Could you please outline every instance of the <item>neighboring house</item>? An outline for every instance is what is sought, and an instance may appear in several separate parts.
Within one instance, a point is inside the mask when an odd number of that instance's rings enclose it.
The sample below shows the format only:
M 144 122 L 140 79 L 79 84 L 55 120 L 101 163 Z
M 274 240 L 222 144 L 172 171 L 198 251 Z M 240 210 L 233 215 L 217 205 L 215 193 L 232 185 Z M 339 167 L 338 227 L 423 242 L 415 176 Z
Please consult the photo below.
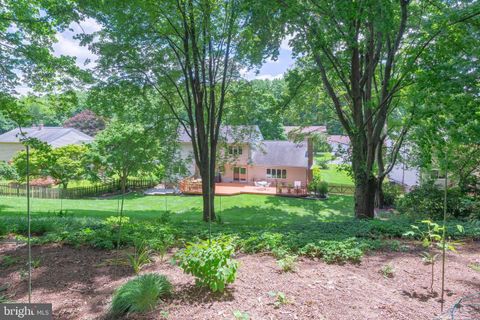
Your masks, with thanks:
M 218 182 L 235 182 L 252 184 L 256 181 L 267 181 L 273 184 L 293 184 L 297 181 L 301 181 L 302 185 L 306 185 L 310 178 L 310 171 L 313 159 L 311 149 L 306 142 L 296 143 L 289 141 L 274 141 L 264 140 L 258 126 L 222 126 L 220 135 L 222 141 L 217 162 L 218 170 L 214 173 Z M 193 148 L 189 137 L 183 130 L 180 134 L 181 155 L 187 162 L 187 167 L 191 176 L 200 176 L 193 160 Z
M 350 146 L 350 140 L 348 136 L 342 135 L 328 135 L 327 137 L 327 141 L 331 148 L 333 153 L 342 154 L 344 154 L 349 150 Z
M 290 140 L 298 140 L 297 138 L 298 136 L 302 137 L 301 141 L 302 140 L 309 138 L 311 135 L 316 134 L 326 134 L 327 132 L 327 127 L 325 126 L 308 126 L 304 127 L 296 126 L 284 126 L 284 132 L 286 137 Z
M 73 144 L 83 144 L 92 142 L 94 138 L 85 134 L 78 130 L 73 128 L 53 127 L 47 127 L 40 126 L 36 127 L 22 128 L 22 132 L 24 133 L 26 138 L 35 138 L 48 144 L 54 148 L 60 147 Z M 0 135 L 0 161 L 11 161 L 17 153 L 25 149 L 24 145 L 22 144 L 20 140 L 22 136 L 19 129 L 17 128 Z

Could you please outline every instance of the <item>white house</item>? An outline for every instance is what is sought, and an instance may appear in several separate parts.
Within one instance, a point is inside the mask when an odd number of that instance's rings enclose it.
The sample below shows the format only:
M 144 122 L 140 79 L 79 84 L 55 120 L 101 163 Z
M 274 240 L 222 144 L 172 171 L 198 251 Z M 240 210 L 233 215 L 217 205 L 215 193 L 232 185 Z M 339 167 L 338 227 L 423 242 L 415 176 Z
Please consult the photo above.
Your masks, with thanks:
M 85 134 L 78 130 L 73 128 L 53 127 L 47 127 L 40 126 L 36 127 L 22 128 L 23 136 L 18 128 L 12 130 L 0 135 L 0 161 L 11 161 L 17 153 L 25 149 L 24 145 L 20 141 L 22 137 L 29 138 L 35 138 L 48 144 L 54 148 L 75 144 L 91 143 L 95 138 Z

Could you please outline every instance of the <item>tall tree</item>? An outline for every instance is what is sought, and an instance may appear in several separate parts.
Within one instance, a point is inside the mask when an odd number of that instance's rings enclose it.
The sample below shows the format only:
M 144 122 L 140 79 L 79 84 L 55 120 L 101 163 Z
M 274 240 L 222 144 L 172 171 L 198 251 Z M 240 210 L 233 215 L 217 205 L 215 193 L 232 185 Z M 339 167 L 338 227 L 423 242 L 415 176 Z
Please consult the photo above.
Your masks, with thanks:
M 232 84 L 231 95 L 228 101 L 229 108 L 226 109 L 225 118 L 225 123 L 235 125 L 258 125 L 263 137 L 267 140 L 285 140 L 283 124 L 284 120 L 283 113 L 280 107 L 283 101 L 283 96 L 286 90 L 286 85 L 284 80 L 280 79 L 271 81 L 267 80 L 237 81 Z
M 350 136 L 352 167 L 355 183 L 355 215 L 360 218 L 370 218 L 374 216 L 374 199 L 378 180 L 375 174 L 376 154 L 381 145 L 381 139 L 388 116 L 396 106 L 395 101 L 400 90 L 410 82 L 420 57 L 436 38 L 455 24 L 477 17 L 480 13 L 477 1 L 436 1 L 422 2 L 406 0 L 390 1 L 315 1 L 281 1 L 270 7 L 265 4 L 257 4 L 258 12 L 271 17 L 277 17 L 285 23 L 288 32 L 294 34 L 291 43 L 296 51 L 303 53 L 302 59 L 306 67 L 312 68 L 318 72 L 321 83 L 331 100 L 337 115 L 346 133 Z
M 192 141 L 194 158 L 202 179 L 203 203 L 203 219 L 206 221 L 215 219 L 214 203 L 216 159 L 217 147 L 229 84 L 237 74 L 238 64 L 243 57 L 241 53 L 244 46 L 243 40 L 251 40 L 251 35 L 244 31 L 247 25 L 248 17 L 245 13 L 245 8 L 240 0 L 170 0 L 159 3 L 150 0 L 120 1 L 87 1 L 83 8 L 86 13 L 96 18 L 103 28 L 98 34 L 98 38 L 91 37 L 84 39 L 99 57 L 98 68 L 106 82 L 130 81 L 161 97 L 168 106 L 182 129 L 188 134 Z

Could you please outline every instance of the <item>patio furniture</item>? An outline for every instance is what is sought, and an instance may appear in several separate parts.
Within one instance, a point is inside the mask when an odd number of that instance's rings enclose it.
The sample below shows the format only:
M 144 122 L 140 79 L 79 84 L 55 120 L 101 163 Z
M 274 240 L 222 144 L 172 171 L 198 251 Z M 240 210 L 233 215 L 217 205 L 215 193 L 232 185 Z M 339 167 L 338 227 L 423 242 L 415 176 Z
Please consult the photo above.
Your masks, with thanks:
M 266 190 L 266 188 L 271 184 L 266 181 L 256 181 L 255 183 L 255 187 L 256 186 L 262 189 L 262 190 Z

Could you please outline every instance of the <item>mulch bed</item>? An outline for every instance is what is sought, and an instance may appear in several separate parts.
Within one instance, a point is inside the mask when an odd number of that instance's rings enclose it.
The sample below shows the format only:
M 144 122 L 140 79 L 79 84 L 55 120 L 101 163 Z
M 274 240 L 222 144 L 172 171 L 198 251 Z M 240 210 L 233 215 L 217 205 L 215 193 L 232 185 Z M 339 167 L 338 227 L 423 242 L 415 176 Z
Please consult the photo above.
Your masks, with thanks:
M 377 252 L 365 257 L 360 264 L 330 265 L 319 261 L 301 258 L 294 273 L 281 273 L 274 258 L 266 254 L 238 255 L 240 266 L 236 282 L 228 287 L 223 295 L 211 293 L 195 286 L 193 277 L 185 274 L 177 267 L 170 264 L 168 256 L 164 261 L 157 260 L 144 268 L 142 272 L 158 272 L 166 275 L 175 287 L 174 295 L 159 305 L 156 310 L 144 315 L 130 316 L 135 319 L 234 319 L 233 312 L 237 310 L 248 313 L 251 319 L 434 319 L 440 312 L 439 292 L 440 288 L 440 263 L 436 266 L 435 293 L 429 293 L 430 266 L 422 263 L 417 251 L 407 252 Z M 109 252 L 82 247 L 78 248 L 57 245 L 33 246 L 33 259 L 41 258 L 40 266 L 33 271 L 33 302 L 53 303 L 54 319 L 103 319 L 107 313 L 112 293 L 115 289 L 134 276 L 127 265 L 112 265 L 111 261 L 119 256 L 115 251 Z M 447 262 L 446 309 L 460 298 L 480 291 L 480 273 L 467 267 L 472 263 L 480 263 L 480 243 L 471 242 L 462 246 L 457 254 L 449 253 Z M 8 289 L 0 294 L 6 295 L 11 301 L 25 302 L 27 298 L 25 275 L 21 270 L 25 265 L 27 253 L 25 245 L 9 244 L 0 244 L 0 262 L 7 255 L 18 259 L 17 263 L 7 268 L 0 266 L 0 287 L 8 283 Z M 279 306 L 274 305 L 275 298 L 268 295 L 271 291 L 284 293 L 289 303 Z M 379 271 L 385 264 L 391 264 L 395 270 L 393 278 L 385 278 Z

